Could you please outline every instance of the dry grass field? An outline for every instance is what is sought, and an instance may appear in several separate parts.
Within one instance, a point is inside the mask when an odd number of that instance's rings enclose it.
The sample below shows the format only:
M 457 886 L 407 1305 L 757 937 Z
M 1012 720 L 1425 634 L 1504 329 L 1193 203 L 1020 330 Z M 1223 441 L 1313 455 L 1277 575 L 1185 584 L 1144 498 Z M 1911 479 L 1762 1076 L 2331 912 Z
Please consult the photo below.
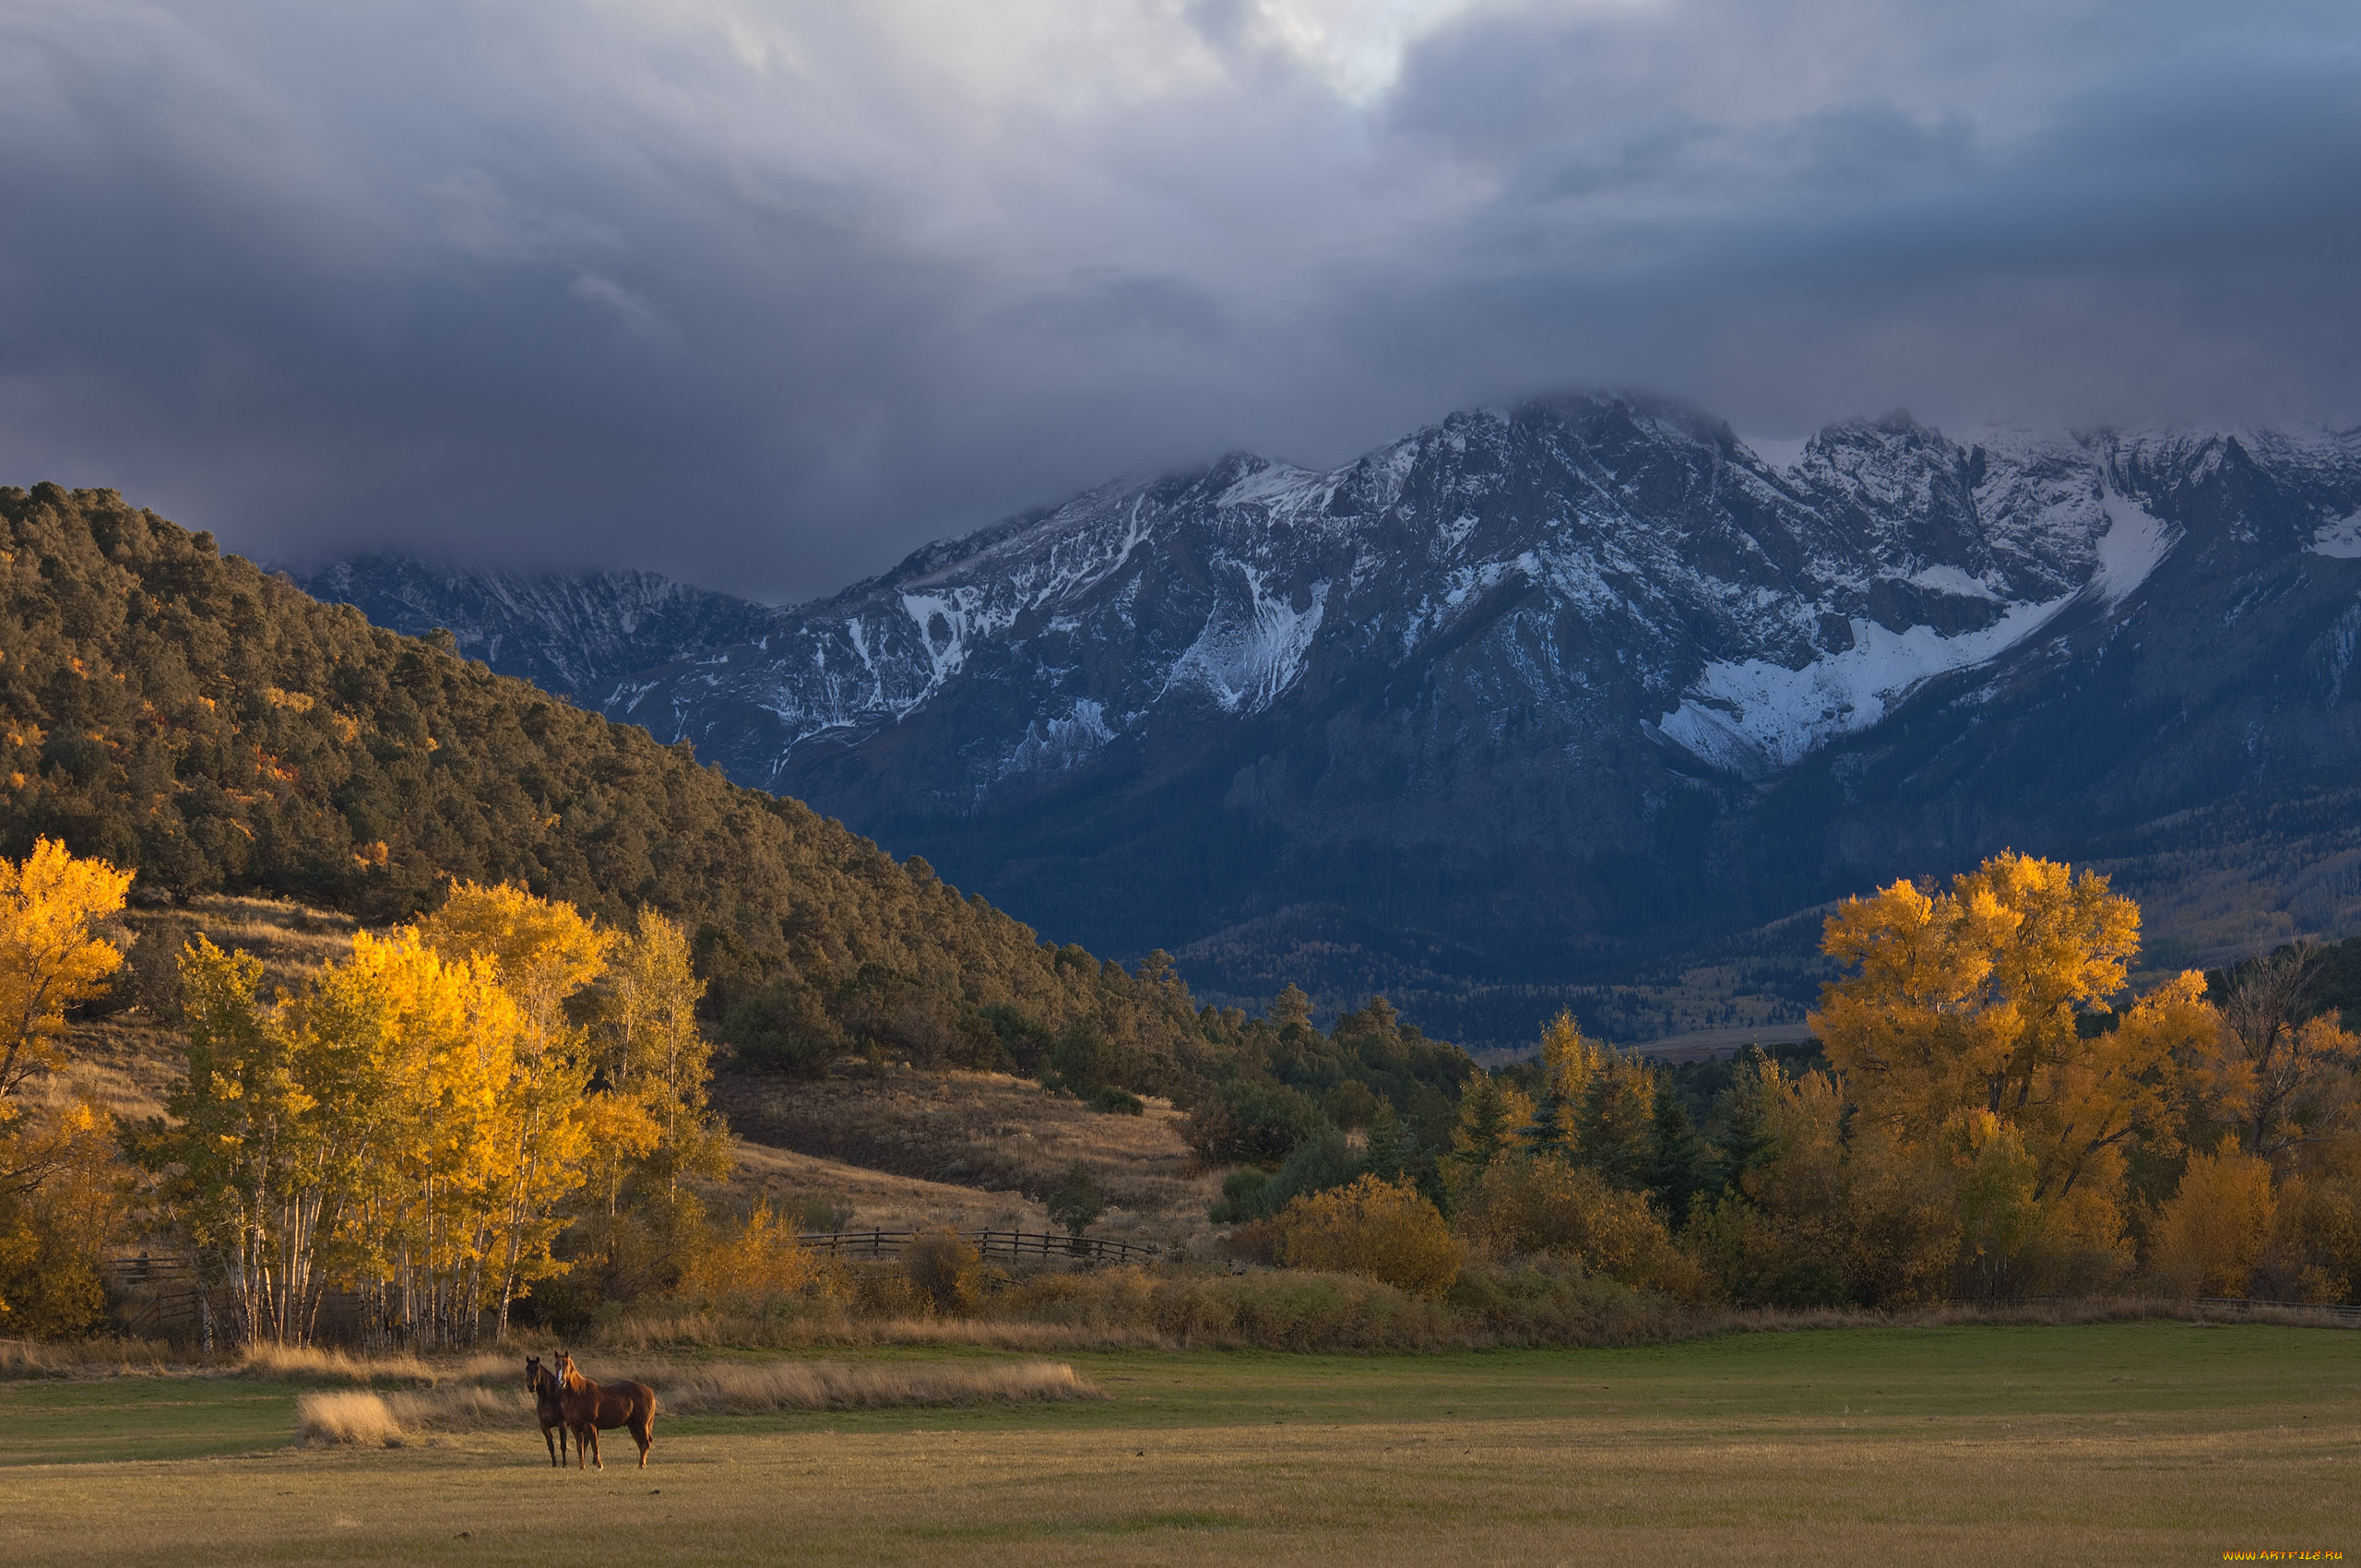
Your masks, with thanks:
M 1204 1233 L 1204 1213 L 1219 1191 L 1216 1178 L 1196 1174 L 1179 1129 L 1183 1116 L 1164 1100 L 1150 1099 L 1144 1116 L 1097 1113 L 1072 1097 L 1049 1094 L 1036 1082 L 1002 1074 L 951 1072 L 801 1082 L 759 1075 L 720 1075 L 712 1095 L 736 1134 L 760 1144 L 938 1183 L 1000 1193 L 1045 1196 L 1077 1161 L 1092 1170 L 1113 1206 L 1093 1232 L 1170 1243 Z
M 2248 1549 L 2361 1550 L 2361 1336 L 2346 1331 L 2151 1322 L 2069 1327 L 1888 1329 L 1742 1335 L 1660 1348 L 1391 1358 L 1145 1353 L 1073 1356 L 1103 1401 L 659 1419 L 652 1467 L 585 1473 L 552 1471 L 535 1430 L 492 1427 L 389 1448 L 293 1447 L 298 1384 L 243 1377 L 55 1380 L 0 1384 L 0 1561 L 30 1563 L 409 1562 L 937 1563 L 986 1552 L 1026 1564 L 1570 1562 L 2196 1564 Z M 905 1351 L 872 1364 L 986 1359 Z
M 816 1195 L 832 1201 L 849 1216 L 846 1228 L 899 1229 L 947 1224 L 961 1230 L 984 1229 L 1054 1231 L 1041 1203 L 1016 1192 L 995 1192 L 898 1175 L 837 1160 L 734 1139 L 731 1146 L 734 1167 L 730 1185 L 748 1195 L 765 1195 L 779 1212 L 788 1212 L 798 1199 Z

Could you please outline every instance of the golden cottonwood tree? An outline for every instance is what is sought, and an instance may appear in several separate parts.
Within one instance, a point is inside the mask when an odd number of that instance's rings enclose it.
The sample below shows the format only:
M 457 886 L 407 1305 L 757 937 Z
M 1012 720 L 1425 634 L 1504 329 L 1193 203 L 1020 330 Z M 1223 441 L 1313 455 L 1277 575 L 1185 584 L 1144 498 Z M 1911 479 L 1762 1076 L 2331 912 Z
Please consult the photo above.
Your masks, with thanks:
M 2125 1156 L 2138 1140 L 2171 1148 L 2169 1101 L 2177 1060 L 2218 1031 L 2200 975 L 2186 973 L 2142 998 L 2118 1020 L 2105 1017 L 2105 1003 L 2123 988 L 2129 960 L 2138 950 L 2139 911 L 2131 900 L 2111 894 L 2103 876 L 2007 852 L 1954 879 L 1951 891 L 1929 896 L 1907 881 L 1844 903 L 1827 923 L 1823 950 L 1857 970 L 1827 987 L 1812 1024 L 1858 1112 L 1860 1136 L 1904 1149 L 1950 1145 L 1980 1207 L 1967 1229 L 2005 1243 L 2021 1229 L 2001 1197 L 2021 1188 L 2032 1229 L 2106 1253 L 2120 1247 Z
M 2317 951 L 2296 945 L 2232 972 L 2221 1004 L 2222 1028 L 2190 1051 L 2189 1083 L 2197 1122 L 2233 1132 L 2241 1148 L 2284 1167 L 2306 1146 L 2361 1134 L 2361 1084 L 2356 1084 L 2356 1068 L 2361 1068 L 2361 1043 L 2332 1013 L 2303 1018 L 2304 995 L 2318 960 Z M 2201 1141 L 2201 1132 L 2192 1129 L 2191 1142 Z
M 1281 1254 L 1290 1267 L 1348 1273 L 1380 1280 L 1417 1296 L 1440 1299 L 1455 1281 L 1466 1254 L 1465 1245 L 1452 1235 L 1440 1211 L 1409 1182 L 1387 1182 L 1365 1174 L 1346 1186 L 1296 1198 L 1277 1218 Z

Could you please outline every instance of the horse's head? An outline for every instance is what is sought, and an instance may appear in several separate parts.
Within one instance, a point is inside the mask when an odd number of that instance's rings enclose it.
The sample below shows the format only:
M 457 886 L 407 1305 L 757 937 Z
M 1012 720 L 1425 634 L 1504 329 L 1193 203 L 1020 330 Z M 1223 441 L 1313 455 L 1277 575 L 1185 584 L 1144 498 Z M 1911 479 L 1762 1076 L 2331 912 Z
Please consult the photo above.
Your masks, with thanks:
M 529 1391 L 540 1392 L 544 1379 L 549 1375 L 538 1356 L 527 1358 L 525 1367 L 525 1386 Z
M 555 1358 L 556 1375 L 560 1384 L 570 1390 L 575 1387 L 583 1379 L 569 1352 L 560 1349 Z

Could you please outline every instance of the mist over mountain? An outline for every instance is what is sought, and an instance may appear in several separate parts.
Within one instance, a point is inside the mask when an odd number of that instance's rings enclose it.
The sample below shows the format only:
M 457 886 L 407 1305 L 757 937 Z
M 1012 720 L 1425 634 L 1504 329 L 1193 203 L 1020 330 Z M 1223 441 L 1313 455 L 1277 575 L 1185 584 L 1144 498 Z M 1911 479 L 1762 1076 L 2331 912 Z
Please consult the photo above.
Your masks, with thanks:
M 1457 413 L 1326 473 L 1236 453 L 1204 469 L 1103 489 L 920 550 L 886 574 L 797 610 L 775 610 L 637 574 L 529 577 L 360 557 L 305 576 L 303 586 L 404 632 L 448 626 L 464 651 L 696 750 L 741 782 L 799 797 L 1042 929 L 1123 956 L 1170 948 L 1202 993 L 1261 998 L 1291 979 L 1341 1000 L 1382 990 L 1435 1034 L 1512 1042 L 1561 1002 L 1624 1036 L 1793 1013 L 1811 992 L 1815 905 L 1902 874 L 1949 873 L 2003 846 L 2104 863 L 2150 906 L 2152 957 L 2167 961 L 2299 931 L 2340 935 L 2361 917 L 2361 713 L 2351 687 L 2361 624 L 2361 431 L 1935 431 L 1901 415 L 1829 426 L 1798 449 L 1757 451 L 1721 422 L 1682 404 L 1604 394 Z

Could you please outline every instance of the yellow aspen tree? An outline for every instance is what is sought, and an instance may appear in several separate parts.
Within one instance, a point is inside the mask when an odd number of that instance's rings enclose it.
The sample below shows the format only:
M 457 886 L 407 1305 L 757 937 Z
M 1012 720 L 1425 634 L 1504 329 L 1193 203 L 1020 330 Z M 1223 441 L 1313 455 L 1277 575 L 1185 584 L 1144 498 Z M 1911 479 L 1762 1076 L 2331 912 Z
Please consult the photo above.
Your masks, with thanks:
M 1563 1009 L 1548 1024 L 1538 1048 L 1545 1087 L 1555 1089 L 1562 1103 L 1571 1106 L 1579 1104 L 1594 1075 L 1607 1064 L 1610 1052 L 1608 1047 L 1584 1036 L 1571 1012 Z
M 516 1041 L 522 1031 L 519 1011 L 482 958 L 444 959 L 409 927 L 379 938 L 362 932 L 347 962 L 330 967 L 291 1012 L 291 1034 L 322 1083 L 350 1100 L 346 1115 L 361 1155 L 344 1175 L 348 1200 L 335 1267 L 373 1301 L 385 1333 L 417 1345 L 471 1341 L 498 1277 L 515 1152 L 503 1115 L 504 1099 L 515 1092 Z
M 251 954 L 223 952 L 202 935 L 183 950 L 180 968 L 186 1026 L 184 1081 L 166 1102 L 172 1122 L 152 1122 L 144 1147 L 150 1163 L 168 1173 L 162 1194 L 228 1300 L 232 1335 L 246 1342 L 303 1343 L 311 1337 L 326 1274 L 320 1266 L 320 1242 L 336 1229 L 346 1194 L 338 1130 L 322 1124 L 362 1102 L 351 1093 L 324 1103 L 317 1074 L 259 994 L 264 968 Z
M 504 1340 L 514 1298 L 531 1279 L 561 1271 L 549 1248 L 560 1227 L 556 1206 L 584 1182 L 594 1133 L 585 1099 L 595 1067 L 586 1028 L 572 1018 L 567 1004 L 603 972 L 611 941 L 569 904 L 540 897 L 511 885 L 492 887 L 455 883 L 443 909 L 419 924 L 421 937 L 445 957 L 488 960 L 500 986 L 517 1005 L 520 1025 L 509 1087 L 498 1103 L 511 1163 L 505 1174 L 497 1277 L 497 1336 Z M 617 1128 L 611 1136 L 632 1136 L 630 1129 Z
M 95 994 L 123 961 L 119 951 L 91 933 L 97 922 L 120 911 L 134 874 L 98 859 L 73 856 L 62 844 L 43 837 L 22 863 L 0 858 L 0 1188 L 37 1185 L 44 1168 L 38 1162 L 20 1164 L 11 1152 L 10 1125 L 21 1116 L 21 1091 L 28 1079 L 63 1065 L 61 1040 L 65 1009 Z
M 643 1118 L 648 1130 L 635 1157 L 602 1150 L 601 1190 L 611 1213 L 627 1170 L 636 1164 L 675 1194 L 682 1174 L 719 1176 L 729 1168 L 727 1131 L 708 1106 L 711 1048 L 697 1026 L 695 1009 L 706 987 L 694 974 L 690 944 L 682 928 L 653 909 L 641 909 L 633 932 L 615 944 L 602 983 L 594 1033 L 599 1076 L 608 1096 L 601 1113 Z M 628 1140 L 616 1137 L 612 1148 L 620 1151 Z

